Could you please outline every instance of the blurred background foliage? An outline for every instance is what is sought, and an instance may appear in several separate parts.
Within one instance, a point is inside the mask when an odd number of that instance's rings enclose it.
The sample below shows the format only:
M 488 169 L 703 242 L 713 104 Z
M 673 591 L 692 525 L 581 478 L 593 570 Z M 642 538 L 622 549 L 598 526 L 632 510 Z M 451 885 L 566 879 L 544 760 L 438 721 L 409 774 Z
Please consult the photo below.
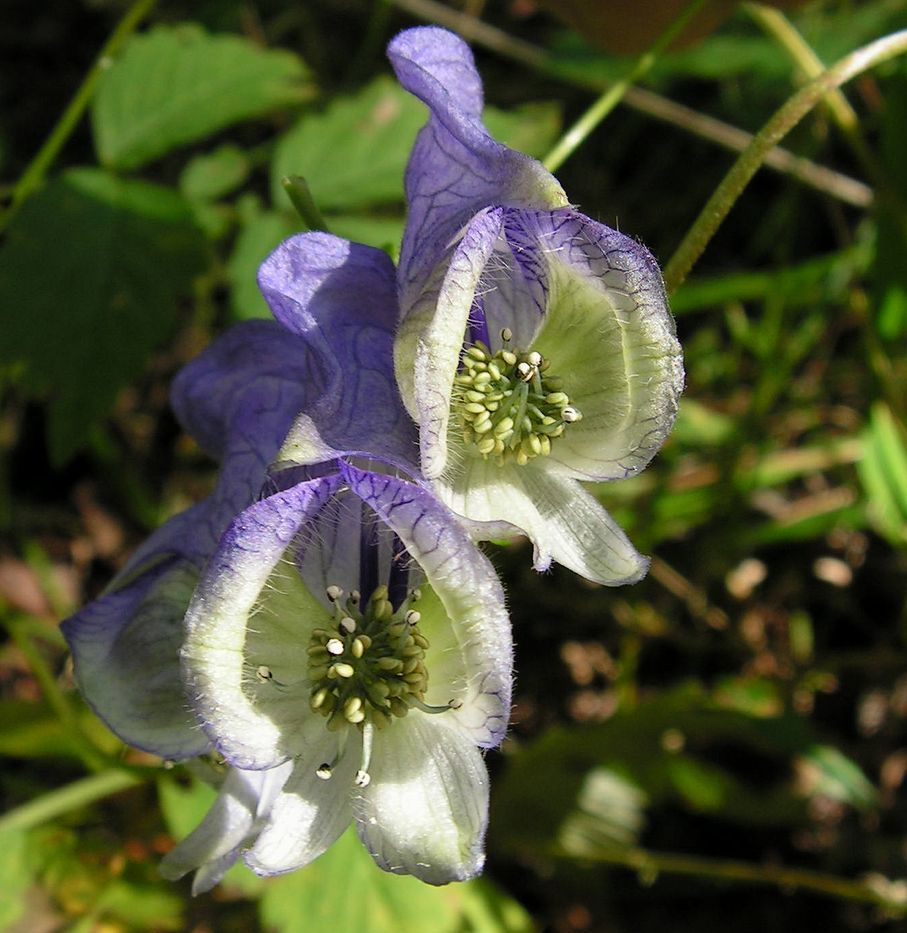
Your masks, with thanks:
M 280 182 L 288 173 L 305 176 L 332 232 L 395 252 L 403 226 L 402 171 L 425 108 L 395 87 L 382 50 L 396 30 L 429 19 L 460 29 L 473 41 L 488 97 L 487 125 L 507 143 L 541 158 L 609 81 L 617 80 L 683 4 L 669 2 L 580 4 L 333 0 L 142 0 L 131 7 L 116 0 L 7 0 L 0 38 L 0 620 L 0 745 L 4 817 L 0 817 L 0 929 L 15 931 L 425 931 L 459 933 L 710 931 L 899 930 L 907 909 L 907 603 L 907 158 L 907 65 L 898 59 L 863 76 L 804 120 L 751 184 L 673 302 L 689 375 L 675 433 L 655 463 L 639 477 L 597 490 L 653 564 L 643 584 L 613 591 L 589 586 L 564 571 L 533 575 L 523 547 L 492 551 L 510 592 L 519 672 L 511 737 L 488 761 L 494 786 L 486 877 L 441 889 L 379 872 L 350 836 L 306 870 L 266 882 L 237 867 L 214 893 L 197 898 L 157 877 L 156 861 L 201 818 L 214 793 L 197 773 L 124 748 L 80 702 L 56 623 L 99 591 L 146 533 L 210 489 L 214 468 L 177 426 L 166 400 L 172 374 L 232 321 L 268 314 L 254 282 L 259 261 L 300 224 Z M 786 12 L 755 4 L 717 3 L 558 169 L 565 188 L 586 213 L 642 239 L 665 264 L 741 146 L 816 68 L 907 23 L 907 0 L 815 0 Z M 75 94 L 86 115 L 59 125 L 58 150 L 32 162 Z

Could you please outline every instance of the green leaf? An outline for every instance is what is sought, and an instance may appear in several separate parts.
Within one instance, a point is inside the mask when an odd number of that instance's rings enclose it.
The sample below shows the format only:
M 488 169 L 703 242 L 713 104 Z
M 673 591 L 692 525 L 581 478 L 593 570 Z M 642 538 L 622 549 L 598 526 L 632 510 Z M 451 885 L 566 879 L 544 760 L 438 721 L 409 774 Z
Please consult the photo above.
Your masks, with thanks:
M 907 437 L 898 424 L 888 406 L 880 402 L 873 405 L 869 423 L 864 433 L 864 456 L 858 463 L 858 472 L 868 499 L 868 512 L 870 520 L 891 543 L 901 547 L 907 544 Z
M 427 108 L 389 78 L 382 75 L 354 96 L 336 99 L 323 112 L 305 116 L 281 139 L 274 153 L 271 176 L 272 199 L 277 207 L 290 208 L 290 201 L 280 184 L 284 176 L 302 175 L 309 184 L 316 203 L 322 211 L 347 210 L 371 205 L 402 202 L 404 169 L 417 132 L 426 121 Z
M 57 179 L 23 206 L 0 249 L 0 363 L 24 364 L 24 386 L 30 394 L 50 397 L 49 443 L 53 461 L 63 463 L 84 444 L 89 427 L 109 411 L 119 389 L 138 374 L 151 351 L 172 333 L 178 297 L 189 292 L 193 277 L 203 269 L 207 258 L 203 237 L 193 223 L 188 205 L 172 190 L 143 182 L 122 180 L 95 169 L 75 169 Z
M 102 917 L 109 917 L 129 924 L 132 929 L 179 931 L 186 929 L 183 911 L 184 902 L 179 893 L 168 886 L 135 883 L 125 878 L 112 880 L 100 893 L 93 906 L 95 914 Z
M 100 162 L 110 167 L 134 169 L 178 147 L 203 138 L 237 122 L 262 115 L 306 99 L 312 92 L 302 60 L 290 52 L 265 50 L 243 38 L 231 35 L 208 35 L 199 27 L 184 25 L 177 28 L 158 27 L 131 40 L 123 56 L 104 75 L 93 103 L 92 116 L 95 144 Z
M 402 203 L 404 172 L 415 137 L 427 118 L 426 107 L 389 78 L 382 75 L 354 96 L 336 99 L 322 113 L 305 115 L 282 139 L 276 148 L 272 165 L 272 195 L 275 206 L 287 208 L 291 205 L 280 183 L 286 175 L 301 175 L 306 179 L 318 207 L 326 214 L 332 211 L 349 211 L 375 205 Z M 491 134 L 511 147 L 536 155 L 544 154 L 557 137 L 561 123 L 559 106 L 548 103 L 533 103 L 509 112 L 488 107 L 484 116 Z
M 907 333 L 907 272 L 903 259 L 907 243 L 904 225 L 907 221 L 904 211 L 907 200 L 907 169 L 903 155 L 903 141 L 907 132 L 907 75 L 898 71 L 886 82 L 885 107 L 882 116 L 882 133 L 881 150 L 887 179 L 898 198 L 878 198 L 878 229 L 874 267 L 876 313 L 872 316 L 881 337 L 889 342 L 902 341 Z
M 560 134 L 562 126 L 561 104 L 554 102 L 531 102 L 507 111 L 491 106 L 486 107 L 483 114 L 483 119 L 490 134 L 496 139 L 509 147 L 537 158 L 544 156 L 554 144 Z
M 469 931 L 476 933 L 527 933 L 532 929 L 531 921 L 516 903 L 498 893 L 486 882 L 477 881 L 432 887 L 412 877 L 387 873 L 377 868 L 351 827 L 326 853 L 305 869 L 274 880 L 265 889 L 260 905 L 262 924 L 281 933 L 332 933 L 349 930 L 367 930 L 371 933 L 454 933 Z
M 645 800 L 653 807 L 669 801 L 740 824 L 783 825 L 802 816 L 806 804 L 795 781 L 794 760 L 815 742 L 809 722 L 794 715 L 754 716 L 720 706 L 695 684 L 682 685 L 596 725 L 550 728 L 543 736 L 510 756 L 505 774 L 496 782 L 492 804 L 491 848 L 526 853 L 537 852 L 568 840 L 573 847 L 630 844 L 639 828 Z M 751 763 L 760 761 L 765 779 L 753 784 L 749 770 L 733 768 L 735 758 Z M 608 779 L 596 787 L 593 775 L 604 769 Z M 729 754 L 737 746 L 745 755 Z M 590 823 L 589 814 L 598 814 L 598 820 Z M 577 811 L 587 817 L 577 821 Z
M 181 193 L 189 200 L 212 201 L 229 194 L 245 181 L 251 169 L 249 158 L 243 150 L 233 145 L 223 145 L 211 152 L 196 156 L 187 164 L 180 177 L 179 184 Z
M 644 809 L 647 803 L 646 795 L 637 785 L 614 770 L 600 767 L 592 770 L 587 774 L 579 791 L 576 802 L 577 810 L 568 816 L 559 832 L 558 841 L 566 852 L 580 857 L 605 849 L 628 848 L 636 843 L 644 824 Z
M 0 833 L 0 881 L 4 895 L 0 899 L 0 930 L 12 929 L 14 923 L 21 918 L 25 910 L 25 895 L 32 881 L 32 869 L 31 860 L 28 856 L 28 838 L 25 832 L 13 830 Z
M 396 261 L 404 227 L 404 217 L 401 213 L 390 216 L 377 216 L 344 214 L 340 215 L 328 215 L 326 219 L 331 232 L 342 237 L 388 251 Z
M 285 239 L 300 230 L 300 222 L 283 213 L 273 212 L 262 212 L 251 216 L 238 235 L 227 268 L 228 278 L 231 284 L 230 303 L 234 316 L 239 319 L 258 318 L 271 318 L 271 313 L 257 286 L 258 268 L 266 257 Z
M 47 704 L 7 699 L 0 706 L 0 755 L 21 758 L 33 758 L 66 756 L 77 757 L 77 744 L 81 739 L 68 731 L 55 712 Z M 82 729 L 93 737 L 97 743 L 111 753 L 121 744 L 89 709 L 79 709 L 78 713 Z
M 877 804 L 877 794 L 875 788 L 865 775 L 857 763 L 832 746 L 818 745 L 812 746 L 804 752 L 802 759 L 809 785 L 809 794 L 814 795 L 821 795 L 861 809 L 867 809 Z

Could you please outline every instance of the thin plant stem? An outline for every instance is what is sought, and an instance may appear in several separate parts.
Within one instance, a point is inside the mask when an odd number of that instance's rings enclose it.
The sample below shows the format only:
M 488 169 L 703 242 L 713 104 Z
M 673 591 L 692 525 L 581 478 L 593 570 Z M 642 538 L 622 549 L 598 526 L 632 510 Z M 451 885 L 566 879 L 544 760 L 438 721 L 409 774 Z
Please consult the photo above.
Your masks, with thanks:
M 744 882 L 778 887 L 785 891 L 802 890 L 835 898 L 876 905 L 898 916 L 907 914 L 907 889 L 901 882 L 893 882 L 880 876 L 871 876 L 865 880 L 854 880 L 821 872 L 775 865 L 761 865 L 738 861 L 697 857 L 680 854 L 655 852 L 638 848 L 616 849 L 600 849 L 581 856 L 583 861 L 603 863 L 625 867 L 636 871 L 644 884 L 652 884 L 661 873 L 687 876 L 719 881 Z
M 308 183 L 302 176 L 292 175 L 283 178 L 281 182 L 282 186 L 287 193 L 294 207 L 302 220 L 311 231 L 329 232 L 327 224 L 315 201 Z
M 881 200 L 889 210 L 895 212 L 903 233 L 907 237 L 907 203 L 890 181 L 881 163 L 861 132 L 859 117 L 841 90 L 835 87 L 827 93 L 823 101 L 833 121 L 840 131 L 858 161 L 881 195 Z M 753 20 L 784 49 L 806 78 L 810 80 L 820 77 L 825 68 L 824 64 L 786 16 L 780 10 L 757 3 L 744 3 L 744 8 Z
M 123 790 L 143 783 L 146 779 L 141 773 L 124 769 L 111 769 L 79 779 L 65 786 L 48 792 L 20 806 L 9 811 L 0 818 L 0 831 L 27 830 L 74 810 Z
M 0 217 L 0 231 L 5 229 L 29 196 L 43 184 L 44 178 L 61 150 L 77 126 L 90 103 L 103 72 L 108 69 L 134 31 L 153 9 L 158 0 L 136 0 L 116 26 L 71 100 L 42 146 L 12 189 L 10 205 Z
M 625 96 L 630 87 L 647 74 L 667 47 L 671 44 L 689 22 L 709 0 L 692 0 L 684 9 L 656 39 L 650 48 L 637 58 L 624 77 L 610 86 L 561 138 L 541 163 L 550 171 L 554 173 L 599 124 L 609 115 Z
M 665 268 L 665 282 L 669 294 L 674 292 L 683 281 L 747 185 L 764 161 L 765 154 L 797 124 L 830 90 L 838 87 L 867 70 L 907 51 L 907 30 L 902 30 L 870 43 L 846 56 L 791 97 L 770 119 L 755 137 L 750 145 L 739 157 L 703 208 Z

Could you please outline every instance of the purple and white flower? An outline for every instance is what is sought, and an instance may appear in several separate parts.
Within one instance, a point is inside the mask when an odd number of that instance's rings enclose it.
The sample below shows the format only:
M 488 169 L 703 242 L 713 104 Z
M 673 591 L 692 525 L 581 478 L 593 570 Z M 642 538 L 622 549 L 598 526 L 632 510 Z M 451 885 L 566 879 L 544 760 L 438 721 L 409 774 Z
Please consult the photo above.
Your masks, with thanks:
M 481 869 L 488 800 L 487 774 L 479 749 L 497 746 L 504 736 L 510 708 L 511 640 L 503 594 L 493 568 L 446 509 L 425 488 L 387 473 L 365 470 L 337 460 L 336 471 L 300 482 L 250 506 L 231 523 L 197 588 L 186 617 L 187 633 L 182 655 L 191 702 L 216 750 L 236 769 L 279 775 L 281 785 L 260 820 L 248 807 L 242 829 L 256 827 L 243 858 L 257 874 L 279 874 L 304 866 L 328 848 L 352 821 L 375 861 L 388 872 L 409 873 L 435 885 L 471 877 Z M 186 870 L 194 864 L 192 836 L 167 859 Z M 204 854 L 212 852 L 209 831 L 200 836 Z M 236 831 L 219 847 L 231 852 Z
M 431 114 L 412 151 L 405 182 L 409 209 L 398 274 L 401 317 L 395 348 L 397 378 L 406 407 L 419 426 L 422 472 L 453 511 L 473 522 L 492 523 L 482 534 L 523 531 L 535 542 L 535 568 L 543 571 L 554 559 L 593 581 L 614 585 L 639 580 L 648 564 L 579 480 L 604 481 L 627 477 L 644 468 L 671 430 L 683 381 L 681 355 L 657 263 L 643 246 L 571 208 L 560 185 L 539 163 L 494 141 L 481 123 L 482 87 L 468 47 L 455 35 L 433 26 L 404 31 L 391 42 L 388 54 L 403 86 L 427 105 Z

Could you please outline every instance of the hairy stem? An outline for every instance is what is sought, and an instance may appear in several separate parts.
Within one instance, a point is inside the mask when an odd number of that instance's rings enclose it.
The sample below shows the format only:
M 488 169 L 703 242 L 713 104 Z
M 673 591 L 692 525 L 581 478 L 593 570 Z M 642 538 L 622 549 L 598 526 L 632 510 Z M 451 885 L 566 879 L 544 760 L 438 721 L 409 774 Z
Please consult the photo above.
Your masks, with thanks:
M 745 882 L 779 887 L 786 891 L 801 890 L 842 899 L 877 905 L 898 916 L 907 914 L 907 894 L 902 885 L 881 877 L 871 876 L 864 880 L 854 880 L 820 872 L 775 865 L 761 865 L 738 861 L 697 857 L 680 854 L 655 852 L 636 848 L 615 850 L 599 849 L 591 853 L 582 853 L 582 860 L 621 866 L 635 870 L 643 883 L 652 884 L 660 873 L 688 876 L 718 881 Z
M 751 179 L 762 164 L 766 153 L 792 129 L 827 93 L 867 70 L 907 51 L 907 30 L 902 30 L 875 41 L 846 56 L 807 85 L 787 101 L 769 120 L 734 164 L 703 208 L 665 268 L 665 284 L 670 295 L 681 284 Z

